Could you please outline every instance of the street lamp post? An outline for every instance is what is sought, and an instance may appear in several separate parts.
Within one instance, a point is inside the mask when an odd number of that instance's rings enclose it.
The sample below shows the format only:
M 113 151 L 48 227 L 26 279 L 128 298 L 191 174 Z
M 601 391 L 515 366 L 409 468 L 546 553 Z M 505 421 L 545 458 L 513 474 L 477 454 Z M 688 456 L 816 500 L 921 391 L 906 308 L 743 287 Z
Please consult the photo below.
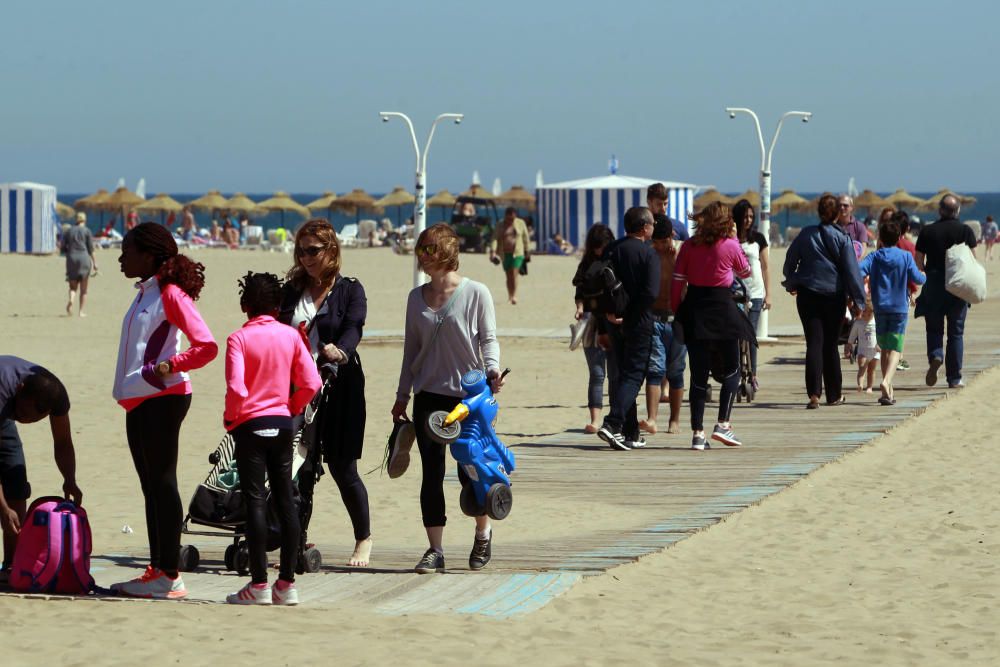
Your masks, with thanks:
M 812 112 L 796 111 L 789 111 L 783 114 L 778 121 L 777 126 L 769 147 L 765 150 L 764 139 L 758 117 L 752 109 L 727 107 L 726 111 L 731 119 L 735 119 L 737 113 L 745 113 L 751 116 L 754 122 L 759 143 L 761 156 L 760 179 L 760 195 L 759 230 L 770 245 L 771 178 L 771 162 L 774 149 L 784 121 L 790 117 L 799 117 L 804 122 L 808 122 L 812 116 Z M 757 329 L 758 340 L 769 340 L 768 321 L 768 310 L 763 310 L 760 316 Z
M 401 118 L 406 124 L 409 130 L 416 158 L 415 206 L 413 236 L 415 241 L 426 227 L 426 171 L 427 157 L 437 124 L 442 120 L 447 119 L 453 120 L 455 124 L 461 124 L 465 114 L 449 113 L 441 114 L 433 121 L 425 144 L 422 153 L 419 147 L 413 125 L 409 117 L 405 114 L 398 112 L 378 112 L 383 122 L 388 122 L 391 117 Z M 414 271 L 414 287 L 421 285 L 427 280 L 415 256 Z

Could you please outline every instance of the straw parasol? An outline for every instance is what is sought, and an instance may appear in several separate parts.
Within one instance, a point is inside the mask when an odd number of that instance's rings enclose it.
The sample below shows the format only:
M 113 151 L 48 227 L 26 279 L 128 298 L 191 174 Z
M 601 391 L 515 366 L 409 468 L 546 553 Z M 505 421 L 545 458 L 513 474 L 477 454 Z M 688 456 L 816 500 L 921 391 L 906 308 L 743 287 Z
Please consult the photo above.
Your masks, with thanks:
M 427 207 L 438 207 L 442 209 L 442 220 L 445 219 L 445 210 L 453 207 L 457 198 L 446 189 L 440 191 L 429 199 L 427 201 Z
M 514 185 L 507 191 L 501 194 L 496 197 L 496 202 L 500 204 L 518 207 L 518 208 L 533 209 L 536 204 L 535 196 L 525 190 L 523 186 L 519 185 Z
M 227 200 L 225 207 L 225 209 L 231 212 L 235 212 L 249 214 L 256 208 L 256 204 L 243 193 L 235 193 L 234 196 Z
M 869 189 L 865 189 L 861 194 L 854 198 L 854 206 L 857 208 L 863 208 L 871 211 L 872 209 L 889 207 L 890 205 L 887 201 Z
M 358 188 L 332 202 L 329 208 L 341 210 L 346 213 L 354 212 L 356 216 L 356 222 L 359 217 L 362 209 L 370 210 L 376 208 L 375 199 L 368 194 L 362 189 Z
M 463 192 L 460 196 L 472 197 L 484 199 L 494 199 L 494 197 L 490 191 L 484 188 L 479 184 L 474 182 L 467 191 Z
M 161 224 L 164 224 L 164 219 L 167 214 L 175 214 L 183 210 L 183 205 L 178 202 L 168 195 L 163 193 L 160 193 L 151 199 L 145 201 L 135 207 L 135 211 L 141 214 L 150 213 L 159 213 L 161 216 Z
M 403 186 L 396 186 L 393 191 L 375 202 L 374 205 L 379 208 L 393 207 L 397 207 L 397 225 L 401 224 L 401 219 L 402 207 L 415 203 L 415 196 L 407 192 Z
M 333 192 L 328 190 L 323 192 L 323 196 L 305 205 L 309 210 L 327 210 L 331 208 L 332 202 L 336 200 L 338 196 Z
M 146 200 L 124 187 L 118 187 L 116 191 L 109 196 L 101 206 L 110 210 L 123 209 L 132 209 Z
M 210 190 L 208 193 L 198 198 L 187 203 L 187 205 L 195 209 L 213 211 L 226 208 L 227 200 L 221 194 L 219 190 Z
M 890 205 L 898 209 L 916 209 L 924 204 L 924 200 L 908 193 L 904 189 L 900 188 L 884 199 Z
M 695 210 L 701 210 L 706 206 L 717 201 L 729 205 L 734 204 L 737 200 L 721 193 L 716 188 L 709 188 L 694 199 L 693 206 Z
M 956 193 L 952 190 L 947 188 L 942 188 L 938 193 L 925 200 L 921 208 L 925 210 L 937 210 L 941 199 L 946 195 L 951 194 L 958 198 L 961 205 L 967 205 L 976 204 L 977 198 L 970 196 L 964 196 Z
M 809 207 L 810 202 L 796 193 L 792 190 L 783 190 L 781 195 L 771 202 L 771 210 L 776 213 L 783 210 L 787 211 L 796 210 L 803 210 Z
M 107 190 L 103 189 L 99 189 L 98 191 L 90 195 L 74 201 L 73 207 L 78 210 L 98 210 L 110 196 Z
M 56 204 L 56 210 L 57 216 L 61 219 L 73 219 L 75 216 L 75 211 L 72 207 L 57 201 Z
M 742 194 L 731 197 L 733 204 L 742 199 L 748 200 L 755 211 L 760 211 L 760 196 L 758 192 L 749 189 Z
M 270 212 L 279 211 L 281 214 L 281 226 L 284 227 L 284 216 L 286 211 L 291 211 L 297 213 L 305 218 L 310 217 L 310 212 L 308 208 L 292 200 L 288 194 L 282 191 L 278 191 L 272 197 L 257 204 L 254 211 L 259 212 Z

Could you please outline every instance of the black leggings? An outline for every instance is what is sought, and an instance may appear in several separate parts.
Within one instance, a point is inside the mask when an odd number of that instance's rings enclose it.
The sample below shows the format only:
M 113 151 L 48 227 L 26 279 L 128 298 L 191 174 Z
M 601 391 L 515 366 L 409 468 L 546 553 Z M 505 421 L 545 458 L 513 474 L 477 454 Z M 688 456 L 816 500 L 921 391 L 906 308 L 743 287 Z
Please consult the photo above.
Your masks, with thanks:
M 291 472 L 292 458 L 292 429 L 277 429 L 277 436 L 267 437 L 255 434 L 256 429 L 250 422 L 234 429 L 235 455 L 239 468 L 240 485 L 247 513 L 247 538 L 252 583 L 265 583 L 267 579 L 267 541 L 268 531 L 266 506 L 265 477 L 266 472 L 280 527 L 281 542 L 279 578 L 293 582 L 297 559 L 300 527 L 298 509 L 294 500 Z
M 729 421 L 733 405 L 739 386 L 740 375 L 739 354 L 739 341 L 735 339 L 711 341 L 689 341 L 687 345 L 691 372 L 691 385 L 689 396 L 691 425 L 694 432 L 704 430 L 703 421 L 707 395 L 707 389 L 713 354 L 720 354 L 725 375 L 723 380 L 719 398 L 718 422 L 723 423 Z
M 424 527 L 445 526 L 447 519 L 445 511 L 445 496 L 443 487 L 446 463 L 445 447 L 432 439 L 426 431 L 427 418 L 435 411 L 442 410 L 449 412 L 463 399 L 427 392 L 420 392 L 414 397 L 413 415 L 416 437 L 422 465 L 422 479 L 420 495 L 420 504 Z
M 842 378 L 840 356 L 838 342 L 846 307 L 846 297 L 842 295 L 824 295 L 802 288 L 797 294 L 796 303 L 799 316 L 802 323 L 806 340 L 806 358 L 805 379 L 807 394 L 811 397 L 821 397 L 825 385 L 827 401 L 832 403 L 840 399 L 842 392 Z
M 355 538 L 358 542 L 371 536 L 369 506 L 369 501 L 366 488 L 358 472 L 356 459 L 346 461 L 342 460 L 327 461 L 327 464 L 340 492 L 342 500 L 347 510 L 352 523 Z
M 177 573 L 183 510 L 178 490 L 176 473 L 180 428 L 191 404 L 191 395 L 169 395 L 148 399 L 126 414 L 126 433 L 130 451 L 144 497 L 151 566 L 162 570 L 172 576 Z

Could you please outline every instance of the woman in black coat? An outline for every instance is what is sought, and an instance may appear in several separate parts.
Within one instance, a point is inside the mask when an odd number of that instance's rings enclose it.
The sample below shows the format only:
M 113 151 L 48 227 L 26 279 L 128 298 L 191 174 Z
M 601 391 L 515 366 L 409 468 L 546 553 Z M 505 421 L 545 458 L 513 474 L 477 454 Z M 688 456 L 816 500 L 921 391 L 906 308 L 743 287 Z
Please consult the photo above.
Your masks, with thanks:
M 319 445 L 352 521 L 357 544 L 347 566 L 365 567 L 369 563 L 372 544 L 367 490 L 358 473 L 357 462 L 362 453 L 366 413 L 364 390 L 365 379 L 357 347 L 361 340 L 367 309 L 364 288 L 357 279 L 340 275 L 341 252 L 333 226 L 325 219 L 312 219 L 296 232 L 294 266 L 288 271 L 279 320 L 300 329 L 309 340 L 311 350 L 319 365 L 336 364 L 336 376 L 324 395 L 316 418 Z M 311 488 L 302 492 L 311 498 Z

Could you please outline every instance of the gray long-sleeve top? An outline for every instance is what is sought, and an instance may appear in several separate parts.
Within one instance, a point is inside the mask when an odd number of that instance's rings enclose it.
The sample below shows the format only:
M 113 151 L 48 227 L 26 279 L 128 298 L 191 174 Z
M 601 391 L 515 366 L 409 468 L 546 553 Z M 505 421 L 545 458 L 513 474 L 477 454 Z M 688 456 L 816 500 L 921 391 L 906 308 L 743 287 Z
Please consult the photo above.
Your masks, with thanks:
M 408 400 L 411 389 L 415 393 L 425 391 L 448 396 L 465 397 L 460 383 L 463 373 L 473 369 L 499 369 L 499 346 L 496 336 L 496 322 L 493 298 L 487 287 L 480 283 L 466 279 L 467 283 L 458 293 L 435 337 L 440 311 L 432 311 L 424 300 L 421 287 L 414 288 L 410 293 L 407 302 L 405 325 L 404 351 L 397 393 L 397 400 Z M 419 369 L 412 366 L 427 345 Z

